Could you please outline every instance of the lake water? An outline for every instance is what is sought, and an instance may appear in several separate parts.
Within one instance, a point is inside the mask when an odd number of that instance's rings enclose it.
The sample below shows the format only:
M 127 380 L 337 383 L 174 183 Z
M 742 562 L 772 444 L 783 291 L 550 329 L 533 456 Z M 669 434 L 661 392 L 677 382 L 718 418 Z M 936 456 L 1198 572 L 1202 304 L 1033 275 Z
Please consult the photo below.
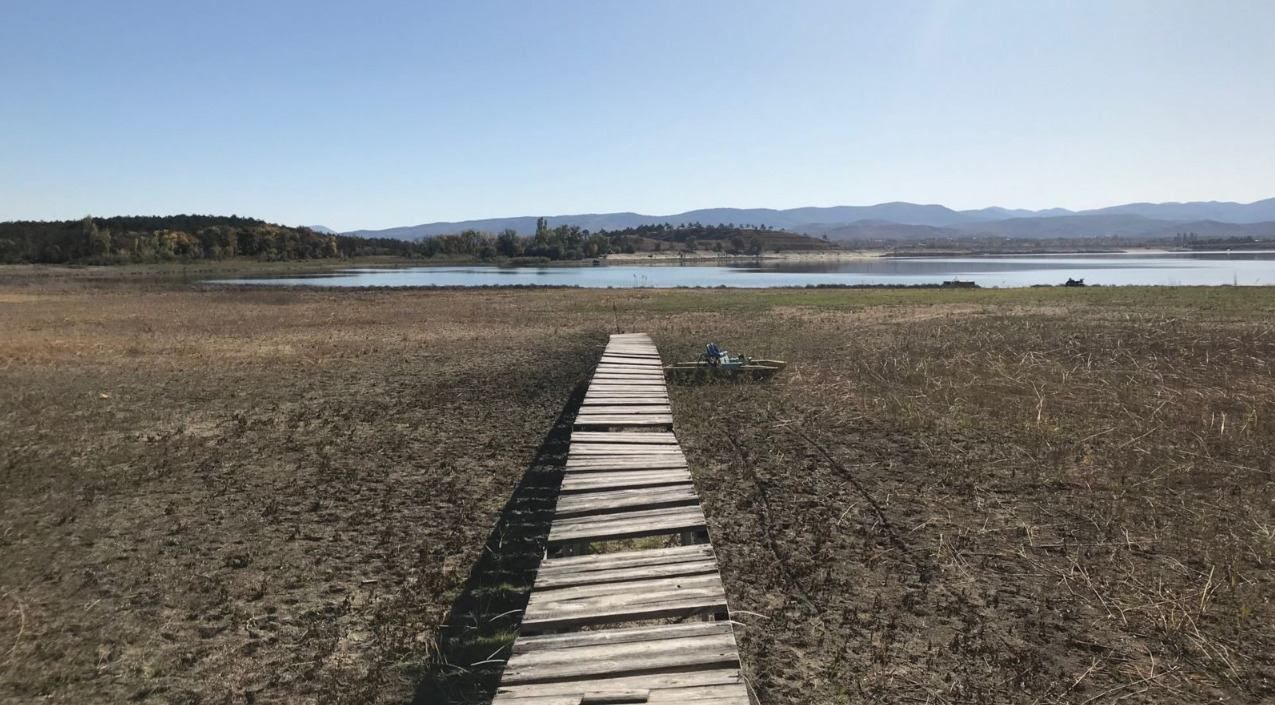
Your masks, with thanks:
M 883 258 L 855 260 L 734 262 L 729 264 L 560 266 L 551 267 L 437 266 L 384 269 L 349 269 L 321 275 L 216 280 L 216 283 L 290 286 L 342 287 L 494 286 L 525 285 L 574 286 L 592 288 L 623 287 L 726 287 L 749 288 L 891 284 L 898 285 L 935 284 L 951 280 L 972 281 L 983 287 L 1022 287 L 1040 284 L 1061 284 L 1069 278 L 1082 278 L 1090 285 L 1275 285 L 1275 251 L 1233 253 L 1133 254 Z

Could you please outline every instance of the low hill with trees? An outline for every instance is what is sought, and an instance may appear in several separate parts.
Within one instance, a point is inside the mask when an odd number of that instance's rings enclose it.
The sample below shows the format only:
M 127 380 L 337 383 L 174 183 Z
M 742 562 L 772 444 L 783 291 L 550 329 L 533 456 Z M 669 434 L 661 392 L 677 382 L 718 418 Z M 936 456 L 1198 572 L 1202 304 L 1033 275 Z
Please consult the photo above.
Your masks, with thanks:
M 725 254 L 759 255 L 768 252 L 797 252 L 836 249 L 837 245 L 826 240 L 763 226 L 725 224 L 721 225 L 707 225 L 692 223 L 680 225 L 661 224 L 640 226 L 618 231 L 602 231 L 625 251 L 708 251 Z
M 176 215 L 154 216 L 87 217 L 73 221 L 20 221 L 0 223 L 0 263 L 93 264 L 100 265 L 245 257 L 273 261 L 371 256 L 472 258 L 482 260 L 528 258 L 547 261 L 598 258 L 614 253 L 708 251 L 734 255 L 757 255 L 765 252 L 821 250 L 837 247 L 823 240 L 769 228 L 731 225 L 647 225 L 623 230 L 591 232 L 571 224 L 550 228 L 544 218 L 538 220 L 535 234 L 525 237 L 510 228 L 496 234 L 472 230 L 414 241 L 324 233 L 308 227 L 290 227 L 238 216 Z

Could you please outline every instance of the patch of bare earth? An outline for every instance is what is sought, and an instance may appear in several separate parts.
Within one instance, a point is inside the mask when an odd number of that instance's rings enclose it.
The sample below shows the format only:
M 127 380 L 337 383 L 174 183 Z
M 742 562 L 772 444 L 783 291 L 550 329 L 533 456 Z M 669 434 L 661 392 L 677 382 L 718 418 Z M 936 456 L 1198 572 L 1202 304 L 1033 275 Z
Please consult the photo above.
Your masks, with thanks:
M 1275 467 L 1275 393 L 1269 362 L 1275 354 L 1275 332 L 1265 323 L 1161 315 L 1152 310 L 1097 316 L 1077 309 L 983 309 L 890 319 L 845 312 L 733 322 L 732 346 L 790 359 L 793 368 L 773 384 L 678 389 L 674 395 L 681 435 L 701 487 L 755 686 L 765 703 L 850 702 L 1258 703 L 1275 697 Z M 676 333 L 662 336 L 667 348 L 677 344 Z
M 595 363 L 606 331 L 652 332 L 667 359 L 691 359 L 710 341 L 791 364 L 770 384 L 673 387 L 674 415 L 706 509 L 739 630 L 746 671 L 763 703 L 1251 703 L 1275 700 L 1275 394 L 1272 290 L 789 291 L 232 291 L 96 282 L 83 277 L 0 288 L 0 702 L 406 703 L 439 662 L 436 643 L 456 644 L 447 679 L 503 655 L 508 629 L 441 628 L 453 608 L 481 625 L 520 585 L 471 579 L 483 592 L 458 596 L 474 566 L 505 565 L 484 541 L 521 518 L 501 513 L 576 386 Z
M 533 321 L 518 300 L 495 294 L 478 300 L 452 294 L 341 296 L 297 292 L 163 293 L 101 292 L 93 296 L 59 294 L 0 309 L 0 384 L 5 390 L 0 408 L 0 553 L 0 701 L 208 703 L 277 702 L 406 702 L 430 659 L 435 634 L 500 510 L 577 380 L 592 364 L 585 335 Z

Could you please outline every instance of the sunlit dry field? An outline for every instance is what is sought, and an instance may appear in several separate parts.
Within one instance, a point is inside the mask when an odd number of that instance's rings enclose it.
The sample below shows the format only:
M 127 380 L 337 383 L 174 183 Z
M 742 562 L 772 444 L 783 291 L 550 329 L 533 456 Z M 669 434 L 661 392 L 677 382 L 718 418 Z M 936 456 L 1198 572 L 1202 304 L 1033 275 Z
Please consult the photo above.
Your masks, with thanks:
M 636 290 L 300 291 L 216 289 L 169 277 L 48 277 L 14 269 L 0 274 L 0 696 L 3 702 L 284 703 L 425 703 L 442 697 L 424 685 L 473 670 L 472 661 L 498 661 L 508 636 L 441 626 L 458 613 L 495 624 L 497 600 L 475 595 L 471 571 L 496 549 L 513 495 L 612 331 L 649 331 L 668 359 L 693 357 L 706 341 L 791 362 L 771 384 L 673 388 L 674 416 L 709 518 L 751 683 L 762 703 L 882 702 L 1253 703 L 1275 698 L 1275 380 L 1275 289 L 669 291 Z M 524 584 L 504 578 L 483 584 L 515 601 Z

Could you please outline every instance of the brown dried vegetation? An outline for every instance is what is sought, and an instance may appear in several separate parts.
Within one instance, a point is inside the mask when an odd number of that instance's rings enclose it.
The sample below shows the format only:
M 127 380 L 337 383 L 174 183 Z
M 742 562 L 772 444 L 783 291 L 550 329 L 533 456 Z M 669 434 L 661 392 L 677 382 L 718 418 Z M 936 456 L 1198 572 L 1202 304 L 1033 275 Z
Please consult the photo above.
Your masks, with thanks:
M 0 702 L 410 702 L 416 685 L 438 666 L 437 635 L 509 499 L 611 329 L 647 330 L 669 358 L 694 356 L 705 341 L 791 361 L 790 369 L 770 384 L 673 388 L 675 414 L 713 530 L 750 677 L 763 703 L 888 702 L 1247 703 L 1275 699 L 1275 500 L 1272 290 L 916 291 L 243 291 L 18 277 L 0 287 Z M 503 642 L 486 634 L 472 652 L 499 656 Z

